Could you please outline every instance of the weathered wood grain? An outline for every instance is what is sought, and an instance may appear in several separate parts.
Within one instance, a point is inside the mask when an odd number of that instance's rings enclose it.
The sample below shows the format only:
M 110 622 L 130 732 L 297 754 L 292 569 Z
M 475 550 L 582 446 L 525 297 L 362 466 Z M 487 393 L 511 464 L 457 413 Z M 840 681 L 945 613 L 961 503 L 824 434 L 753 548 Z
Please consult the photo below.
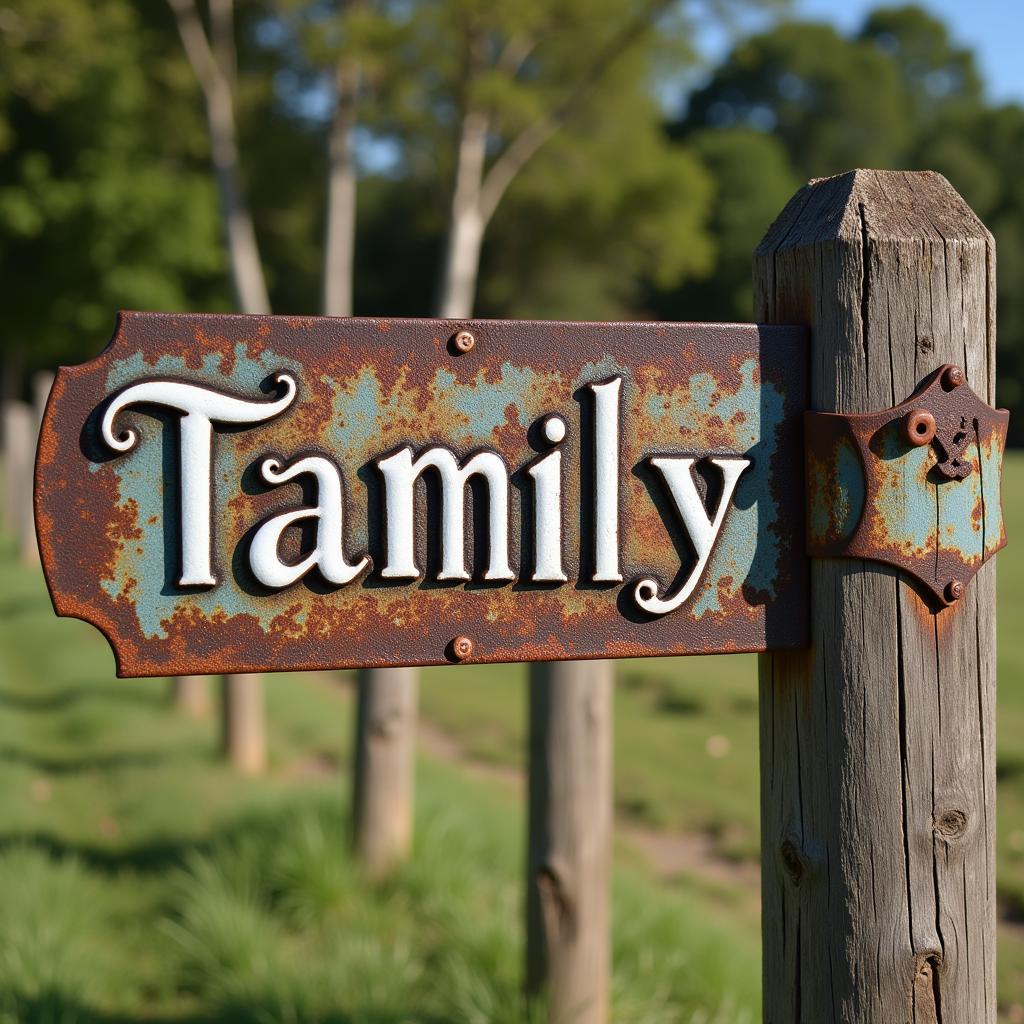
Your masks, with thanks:
M 609 872 L 613 804 L 612 785 L 612 703 L 614 663 L 609 661 L 535 663 L 530 666 L 529 833 L 527 868 L 527 993 L 545 997 L 550 1024 L 604 1024 L 608 1019 L 610 945 Z
M 870 562 L 816 561 L 812 569 L 812 649 L 808 652 L 760 656 L 764 979 L 764 1019 L 772 1024 L 803 1022 L 990 1024 L 995 1021 L 994 755 L 995 571 L 988 562 L 958 604 L 936 615 L 902 577 Z M 885 408 L 906 397 L 929 371 L 946 362 L 962 365 L 975 392 L 994 402 L 994 245 L 988 231 L 943 177 L 930 173 L 857 171 L 809 184 L 794 197 L 761 243 L 754 260 L 756 319 L 766 322 L 799 322 L 812 326 L 811 408 L 859 413 Z
M 418 676 L 415 668 L 361 670 L 358 675 L 358 704 L 356 722 L 353 809 L 353 843 L 357 855 L 372 876 L 384 876 L 407 856 L 411 845 L 414 809 L 415 741 L 418 698 Z

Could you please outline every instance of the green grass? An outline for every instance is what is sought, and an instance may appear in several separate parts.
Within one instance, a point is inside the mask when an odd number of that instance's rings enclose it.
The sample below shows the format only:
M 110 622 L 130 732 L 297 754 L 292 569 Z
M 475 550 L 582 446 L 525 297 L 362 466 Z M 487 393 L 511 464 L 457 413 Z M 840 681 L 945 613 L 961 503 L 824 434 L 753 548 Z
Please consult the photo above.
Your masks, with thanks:
M 523 806 L 515 788 L 469 775 L 456 764 L 422 758 L 417 771 L 417 855 L 386 884 L 368 881 L 348 856 L 345 834 L 351 691 L 340 679 L 315 674 L 267 677 L 271 770 L 260 780 L 240 779 L 218 761 L 215 722 L 192 722 L 172 713 L 166 680 L 115 681 L 106 642 L 86 624 L 54 618 L 38 572 L 15 565 L 11 543 L 0 544 L 0 966 L 0 1022 L 126 1024 L 130 1021 L 203 1022 L 526 1022 L 530 1017 L 521 1002 Z M 684 881 L 667 890 L 625 857 L 615 876 L 614 1003 L 618 1020 L 740 1024 L 756 1019 L 759 1003 L 758 943 L 749 916 L 737 915 L 733 902 Z
M 217 758 L 215 722 L 191 722 L 170 711 L 165 680 L 115 681 L 106 642 L 85 624 L 54 618 L 37 571 L 16 566 L 9 541 L 0 550 L 0 1022 L 127 1024 L 130 1020 L 360 1023 L 527 1021 L 520 999 L 523 809 L 518 789 L 463 765 L 422 756 L 417 777 L 417 852 L 409 866 L 387 884 L 368 881 L 348 856 L 345 835 L 351 692 L 339 679 L 319 675 L 267 676 L 271 769 L 263 780 L 239 779 Z M 620 818 L 653 828 L 708 833 L 720 855 L 740 861 L 757 857 L 757 689 L 752 657 L 619 662 L 615 720 L 616 798 Z M 669 884 L 655 880 L 636 851 L 622 841 L 615 881 L 615 1019 L 642 1022 L 738 1024 L 758 1016 L 759 978 L 756 906 L 749 888 L 710 884 L 698 867 Z M 1024 457 L 1009 458 L 1004 499 L 1012 543 L 1000 557 L 998 885 L 1004 914 L 999 960 L 1000 1004 L 1007 1013 L 1024 999 L 1024 890 L 1024 630 Z M 425 719 L 455 738 L 468 758 L 518 768 L 524 764 L 525 693 L 523 668 L 500 666 L 426 671 L 422 699 Z

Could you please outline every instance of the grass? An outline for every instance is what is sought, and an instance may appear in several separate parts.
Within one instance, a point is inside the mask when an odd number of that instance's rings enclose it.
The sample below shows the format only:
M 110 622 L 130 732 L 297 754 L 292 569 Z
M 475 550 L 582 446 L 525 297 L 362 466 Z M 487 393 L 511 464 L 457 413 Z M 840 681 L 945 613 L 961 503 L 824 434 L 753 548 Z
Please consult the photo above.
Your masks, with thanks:
M 516 789 L 426 757 L 418 764 L 417 855 L 394 880 L 373 884 L 348 857 L 345 830 L 351 691 L 339 678 L 313 674 L 267 677 L 271 770 L 260 780 L 240 779 L 217 760 L 214 722 L 190 722 L 170 710 L 167 680 L 114 681 L 106 643 L 88 625 L 54 618 L 37 571 L 16 566 L 11 543 L 0 545 L 0 807 L 0 1021 L 36 1024 L 124 1024 L 141 1020 L 194 1024 L 217 1021 L 260 1022 L 526 1022 L 531 1016 L 520 1000 L 523 807 Z M 730 902 L 685 881 L 666 889 L 632 861 L 619 866 L 615 879 L 615 1013 L 629 1021 L 746 1024 L 759 1014 L 759 969 L 756 933 Z
M 337 678 L 314 674 L 267 677 L 271 769 L 263 780 L 239 779 L 216 758 L 215 722 L 191 722 L 171 713 L 166 680 L 115 681 L 106 644 L 88 625 L 54 618 L 37 571 L 16 566 L 10 541 L 0 549 L 0 1022 L 121 1024 L 142 1019 L 187 1024 L 218 1021 L 377 1024 L 530 1020 L 520 1000 L 523 810 L 519 789 L 459 763 L 423 755 L 417 771 L 417 856 L 389 883 L 371 883 L 348 857 L 345 836 L 351 693 Z M 757 858 L 757 693 L 753 658 L 722 657 L 620 662 L 616 698 L 616 798 L 620 819 L 652 829 L 708 834 L 719 857 L 741 862 Z M 760 1013 L 756 903 L 747 889 L 709 884 L 697 868 L 668 883 L 656 879 L 628 843 L 621 842 L 614 888 L 615 1020 L 693 1024 L 742 1024 Z M 1007 1021 L 1024 1017 L 1024 844 L 1024 757 L 1017 739 L 1024 727 L 1023 545 L 1015 543 L 1000 556 L 999 785 L 1000 1003 Z M 445 730 L 469 759 L 505 769 L 523 766 L 525 711 L 524 669 L 498 666 L 426 671 L 422 697 L 425 720 Z M 1011 537 L 1024 538 L 1024 458 L 1013 456 L 1007 465 L 1005 504 Z

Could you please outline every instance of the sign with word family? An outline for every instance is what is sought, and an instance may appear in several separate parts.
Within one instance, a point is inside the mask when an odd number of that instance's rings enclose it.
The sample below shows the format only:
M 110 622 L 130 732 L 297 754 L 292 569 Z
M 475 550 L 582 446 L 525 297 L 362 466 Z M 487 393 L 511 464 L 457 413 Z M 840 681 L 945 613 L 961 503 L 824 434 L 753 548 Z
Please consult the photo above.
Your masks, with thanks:
M 113 644 L 120 675 L 182 674 L 753 651 L 804 645 L 809 591 L 804 544 L 801 416 L 806 406 L 806 337 L 800 328 L 735 325 L 395 320 L 122 313 L 113 342 L 97 359 L 58 373 L 43 423 L 37 467 L 36 514 L 44 567 L 56 611 L 94 623 Z

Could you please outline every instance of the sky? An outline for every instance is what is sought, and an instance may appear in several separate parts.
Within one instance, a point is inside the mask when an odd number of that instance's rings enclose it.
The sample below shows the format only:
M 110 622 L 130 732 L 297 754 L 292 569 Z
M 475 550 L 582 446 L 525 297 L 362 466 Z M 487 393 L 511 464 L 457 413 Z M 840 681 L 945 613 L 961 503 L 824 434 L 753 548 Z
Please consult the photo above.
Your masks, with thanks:
M 1021 56 L 1024 43 L 1024 0 L 918 0 L 919 4 L 946 22 L 956 40 L 971 47 L 976 53 L 980 68 L 986 81 L 990 98 L 996 101 L 1024 101 L 1024 61 Z M 855 29 L 873 7 L 893 5 L 891 0 L 881 3 L 868 0 L 795 0 L 795 12 L 797 16 L 831 21 L 843 30 Z

